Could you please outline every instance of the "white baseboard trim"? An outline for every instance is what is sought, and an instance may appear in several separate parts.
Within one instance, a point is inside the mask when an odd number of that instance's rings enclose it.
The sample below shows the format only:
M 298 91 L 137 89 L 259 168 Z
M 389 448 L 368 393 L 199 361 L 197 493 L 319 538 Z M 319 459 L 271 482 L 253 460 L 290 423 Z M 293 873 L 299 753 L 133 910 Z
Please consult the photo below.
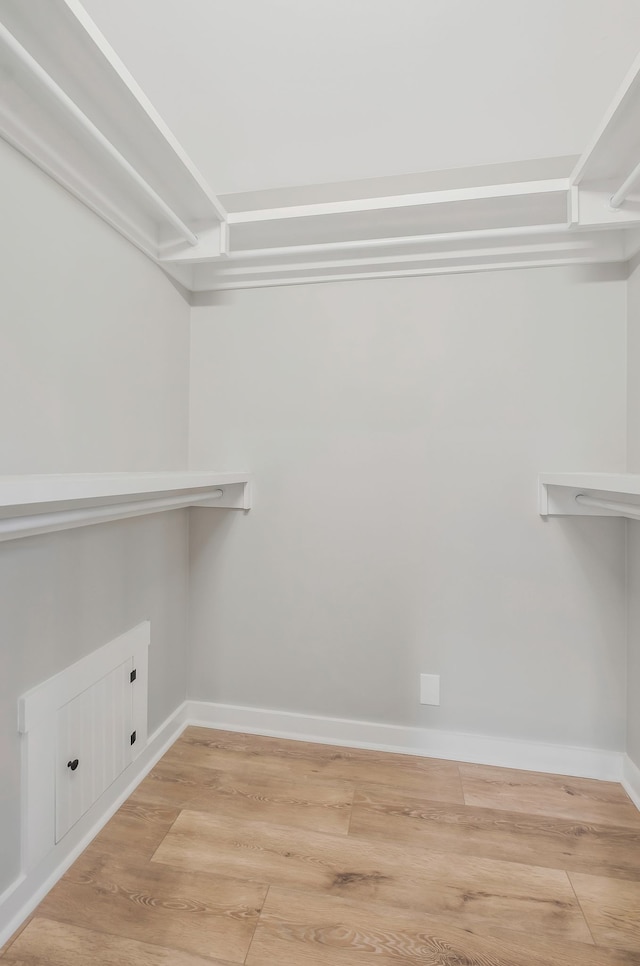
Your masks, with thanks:
M 623 774 L 623 752 L 539 743 L 521 740 L 442 731 L 429 729 L 309 715 L 188 700 L 186 713 L 189 724 L 220 729 L 335 745 L 386 751 L 572 776 L 621 782 Z
M 628 755 L 624 755 L 622 784 L 625 790 L 638 809 L 640 810 L 640 769 L 631 759 Z
M 0 897 L 0 950 L 69 867 L 82 852 L 187 726 L 186 703 L 183 703 L 148 739 L 145 749 L 53 849 L 39 866 L 27 875 L 21 875 Z

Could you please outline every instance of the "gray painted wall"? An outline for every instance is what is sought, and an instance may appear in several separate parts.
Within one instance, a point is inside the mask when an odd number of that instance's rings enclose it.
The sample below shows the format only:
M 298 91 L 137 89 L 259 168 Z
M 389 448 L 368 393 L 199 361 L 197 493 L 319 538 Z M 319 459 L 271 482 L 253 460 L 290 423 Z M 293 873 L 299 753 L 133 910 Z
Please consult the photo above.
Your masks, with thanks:
M 0 247 L 0 474 L 182 468 L 186 463 L 188 408 L 189 308 L 161 272 L 124 240 L 0 140 Z M 177 512 L 0 544 L 0 894 L 19 875 L 20 808 L 20 749 L 17 728 L 18 695 L 143 620 L 152 619 L 149 726 L 152 731 L 185 697 L 188 560 L 188 532 L 186 512 Z
M 589 519 L 541 521 L 536 512 L 536 475 L 542 469 L 625 468 L 626 289 L 623 281 L 590 281 L 565 269 L 475 275 L 321 285 L 235 293 L 192 313 L 191 466 L 252 468 L 257 480 L 255 511 L 248 515 L 193 511 L 190 546 L 185 512 L 178 512 L 0 545 L 0 894 L 19 872 L 19 745 L 15 719 L 18 695 L 146 617 L 152 619 L 150 726 L 152 730 L 181 702 L 187 690 L 185 647 L 188 605 L 192 615 L 189 694 L 207 700 L 606 748 L 625 747 L 624 523 Z M 185 464 L 188 422 L 189 310 L 171 284 L 138 252 L 0 141 L 2 315 L 0 319 L 0 473 L 174 469 Z M 417 698 L 420 671 L 442 674 L 442 707 L 420 707 Z M 640 724 L 631 713 L 628 739 L 638 758 Z M 633 532 L 630 524 L 630 581 L 635 582 Z M 640 672 L 630 662 L 632 692 L 637 691 Z M 631 446 L 635 406 L 631 379 Z
M 625 469 L 626 441 L 626 282 L 553 269 L 264 289 L 225 294 L 213 305 L 192 311 L 191 408 L 191 466 L 248 466 L 256 475 L 255 505 L 251 515 L 233 520 L 193 511 L 191 538 L 191 697 L 249 706 L 620 750 L 625 744 L 626 653 L 624 609 L 624 522 L 607 519 L 539 519 L 535 478 L 541 470 Z M 418 673 L 440 673 L 442 705 L 434 709 L 418 704 Z
M 627 752 L 636 766 L 640 768 L 640 522 L 627 521 L 628 576 L 627 591 L 628 636 L 628 693 Z M 630 277 L 628 286 L 628 471 L 640 474 L 640 267 Z

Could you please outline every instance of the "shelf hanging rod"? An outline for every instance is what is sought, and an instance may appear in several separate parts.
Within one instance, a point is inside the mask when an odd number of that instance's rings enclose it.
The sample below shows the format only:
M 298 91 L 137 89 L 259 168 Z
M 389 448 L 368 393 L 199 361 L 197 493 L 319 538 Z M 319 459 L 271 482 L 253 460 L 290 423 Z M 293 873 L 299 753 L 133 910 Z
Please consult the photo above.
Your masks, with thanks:
M 0 39 L 12 52 L 16 57 L 47 90 L 55 99 L 101 147 L 138 186 L 147 197 L 191 246 L 198 245 L 198 238 L 173 210 L 148 183 L 66 93 L 15 38 L 5 26 L 0 23 Z
M 581 493 L 575 496 L 575 502 L 582 506 L 586 506 L 600 509 L 604 509 L 618 513 L 623 516 L 640 519 L 640 505 L 618 501 L 592 497 Z
M 170 510 L 209 504 L 223 496 L 223 488 L 214 488 L 203 494 L 185 494 L 176 496 L 152 498 L 144 500 L 135 500 L 110 505 L 37 513 L 16 517 L 10 517 L 0 520 L 0 542 L 13 539 L 31 536 L 84 526 L 92 525 Z
M 640 181 L 640 162 L 629 175 L 623 183 L 613 195 L 610 200 L 610 207 L 616 209 L 622 205 L 629 195 Z

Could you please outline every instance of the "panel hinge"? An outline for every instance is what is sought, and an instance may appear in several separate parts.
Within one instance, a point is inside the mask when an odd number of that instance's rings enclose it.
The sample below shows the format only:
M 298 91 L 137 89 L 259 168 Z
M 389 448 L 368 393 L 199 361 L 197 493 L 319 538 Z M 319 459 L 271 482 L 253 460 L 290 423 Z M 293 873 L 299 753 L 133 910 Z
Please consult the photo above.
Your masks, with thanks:
M 134 668 L 130 673 L 130 683 L 132 683 L 136 680 L 137 674 L 137 670 Z
M 135 730 L 131 733 L 130 740 L 131 745 L 133 745 L 135 743 L 136 739 L 136 732 Z

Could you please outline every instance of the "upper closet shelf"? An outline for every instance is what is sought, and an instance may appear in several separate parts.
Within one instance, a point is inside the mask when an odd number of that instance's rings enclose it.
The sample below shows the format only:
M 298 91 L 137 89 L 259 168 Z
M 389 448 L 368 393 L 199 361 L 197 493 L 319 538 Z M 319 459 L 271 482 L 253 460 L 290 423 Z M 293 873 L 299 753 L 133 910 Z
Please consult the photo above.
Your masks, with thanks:
M 312 186 L 286 186 L 227 196 L 222 204 L 78 0 L 0 0 L 0 135 L 150 257 L 194 295 L 193 304 L 205 304 L 213 291 L 339 280 L 417 276 L 541 266 L 625 263 L 640 251 L 640 60 L 636 63 L 576 168 L 574 158 L 547 158 L 449 170 Z M 171 51 L 166 51 L 167 70 L 171 70 Z
M 187 471 L 183 472 L 0 476 L 0 541 L 8 540 L 192 506 L 250 509 L 250 483 L 247 473 Z
M 0 21 L 0 135 L 155 260 L 178 244 L 196 246 L 201 231 L 208 238 L 212 252 L 223 248 L 224 233 L 219 230 L 227 215 L 224 208 L 118 57 L 77 0 L 1 0 Z
M 640 225 L 640 56 L 632 66 L 590 142 L 572 173 L 572 223 L 585 227 L 593 226 L 627 228 Z M 637 240 L 632 247 L 637 251 Z
M 588 515 L 625 517 L 633 519 L 640 519 L 640 474 L 584 473 L 566 473 L 560 474 L 546 473 L 539 476 L 539 511 L 542 516 L 559 515 Z

